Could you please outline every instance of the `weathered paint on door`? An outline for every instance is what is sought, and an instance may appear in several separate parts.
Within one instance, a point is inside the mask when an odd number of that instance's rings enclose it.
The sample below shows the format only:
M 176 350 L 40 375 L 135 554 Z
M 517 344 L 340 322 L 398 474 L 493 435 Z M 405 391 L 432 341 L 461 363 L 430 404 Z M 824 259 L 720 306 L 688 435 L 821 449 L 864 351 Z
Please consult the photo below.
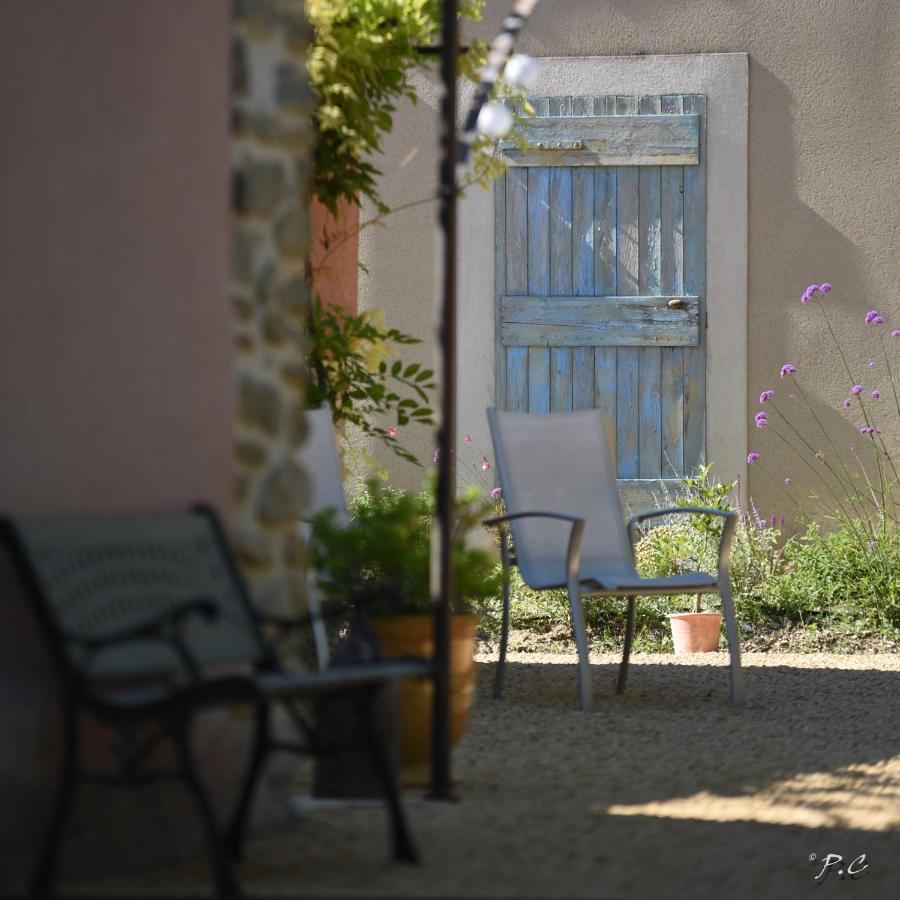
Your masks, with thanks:
M 495 187 L 497 404 L 503 409 L 536 412 L 602 408 L 614 424 L 618 473 L 625 500 L 640 506 L 666 480 L 677 478 L 705 459 L 705 247 L 706 243 L 705 98 L 699 94 L 640 97 L 551 97 L 530 99 L 539 120 L 527 126 L 532 142 L 527 152 L 505 148 L 511 166 Z

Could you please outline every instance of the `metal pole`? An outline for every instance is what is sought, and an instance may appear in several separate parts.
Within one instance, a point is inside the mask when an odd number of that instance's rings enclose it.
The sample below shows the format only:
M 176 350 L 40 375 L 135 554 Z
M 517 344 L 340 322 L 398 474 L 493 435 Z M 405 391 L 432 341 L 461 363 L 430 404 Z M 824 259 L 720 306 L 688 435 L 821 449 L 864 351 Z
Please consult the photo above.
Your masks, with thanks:
M 457 102 L 456 89 L 459 33 L 458 22 L 458 0 L 444 0 L 441 48 L 441 75 L 445 91 L 441 105 L 442 133 L 440 171 L 440 204 L 439 219 L 443 234 L 443 283 L 440 327 L 442 404 L 438 446 L 440 450 L 438 477 L 437 506 L 439 525 L 439 589 L 435 611 L 435 624 L 432 780 L 431 797 L 435 799 L 451 799 L 450 751 L 450 651 L 451 599 L 454 593 L 452 545 L 454 524 L 455 476 L 456 368 L 457 339 L 456 313 L 457 194 L 456 171 L 457 150 L 456 133 Z

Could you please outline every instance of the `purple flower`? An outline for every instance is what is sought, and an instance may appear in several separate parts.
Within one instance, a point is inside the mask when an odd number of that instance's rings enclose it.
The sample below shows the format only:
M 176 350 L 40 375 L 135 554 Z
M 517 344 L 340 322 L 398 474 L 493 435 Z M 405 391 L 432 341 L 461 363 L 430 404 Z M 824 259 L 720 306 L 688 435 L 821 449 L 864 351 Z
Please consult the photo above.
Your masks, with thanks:
M 869 541 L 868 542 L 868 546 L 872 549 L 876 548 L 877 545 L 875 540 L 871 540 Z
M 881 392 L 876 389 L 871 392 L 871 395 L 872 399 L 879 399 L 881 395 L 880 393 Z
M 863 435 L 868 435 L 881 434 L 880 430 L 876 427 L 872 426 L 866 426 L 859 429 L 859 433 Z
M 809 302 L 812 298 L 815 292 L 819 289 L 817 285 L 812 284 L 804 291 L 801 297 L 801 303 L 805 304 Z
M 892 337 L 896 337 L 900 336 L 900 330 L 894 330 L 890 333 Z
M 766 412 L 762 411 L 755 415 L 755 424 L 757 428 L 763 428 L 767 425 L 768 421 L 768 416 Z
M 824 282 L 819 286 L 819 290 L 823 293 L 827 293 L 831 291 L 832 287 L 830 283 Z
M 780 372 L 780 377 L 783 378 L 788 374 L 796 373 L 797 369 L 793 364 L 787 363 L 782 366 Z
M 439 463 L 440 459 L 440 449 L 438 448 L 439 449 L 435 449 L 433 456 L 433 462 L 436 466 Z
M 768 400 L 774 397 L 774 391 L 770 390 L 765 390 L 761 392 L 759 398 L 759 402 L 764 403 Z
M 791 479 L 790 477 L 786 477 L 784 480 L 784 482 L 785 486 L 789 486 L 791 483 Z
M 878 311 L 873 309 L 868 312 L 865 317 L 865 324 L 871 324 L 874 319 L 878 316 Z
M 868 367 L 871 368 L 875 368 L 877 364 L 875 360 L 874 359 L 870 359 L 868 363 Z
M 848 398 L 842 401 L 842 405 L 844 409 L 849 409 L 851 405 L 852 400 Z
M 863 389 L 862 385 L 856 384 L 851 387 L 851 393 L 854 395 L 859 395 Z
M 771 517 L 771 528 L 775 528 L 777 520 L 777 516 L 773 513 Z
M 880 315 L 876 315 L 873 320 L 871 324 L 876 325 L 880 325 L 884 324 L 884 318 Z
M 746 460 L 747 464 L 751 464 L 760 458 L 760 454 L 756 452 L 751 452 L 747 455 Z
M 495 487 L 491 492 L 491 498 L 495 500 L 500 498 L 502 491 L 500 487 Z

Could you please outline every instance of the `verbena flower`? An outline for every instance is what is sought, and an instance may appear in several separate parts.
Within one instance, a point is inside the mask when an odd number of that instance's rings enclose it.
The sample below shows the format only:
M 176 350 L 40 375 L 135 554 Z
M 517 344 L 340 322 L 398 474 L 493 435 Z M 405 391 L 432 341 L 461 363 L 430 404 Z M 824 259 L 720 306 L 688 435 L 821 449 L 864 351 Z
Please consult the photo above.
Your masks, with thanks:
M 440 458 L 440 450 L 439 448 L 434 451 L 433 458 L 433 462 L 436 466 L 439 462 Z
M 759 396 L 759 402 L 764 403 L 768 400 L 774 397 L 774 391 L 770 390 L 763 390 Z
M 391 438 L 396 436 L 398 432 L 398 428 L 394 426 L 390 426 L 387 430 L 388 434 Z
M 791 479 L 790 477 L 786 477 L 784 480 L 784 482 L 785 486 L 789 486 L 791 483 Z
M 868 435 L 881 434 L 880 429 L 874 426 L 866 426 L 859 429 L 859 433 L 863 435 Z
M 870 359 L 868 363 L 868 367 L 871 368 L 875 368 L 877 364 L 875 359 Z
M 876 325 L 881 325 L 885 322 L 884 318 L 880 315 L 876 315 L 871 324 Z
M 755 424 L 757 428 L 763 428 L 767 425 L 768 417 L 766 412 L 762 411 L 755 415 Z
M 892 337 L 896 337 L 900 336 L 900 330 L 894 330 L 890 333 Z
M 871 324 L 874 318 L 878 316 L 877 310 L 872 310 L 868 311 L 865 317 L 865 324 Z
M 484 456 L 481 465 L 482 470 L 487 470 L 491 468 L 491 466 L 486 456 Z
M 851 405 L 851 399 L 847 398 L 842 401 L 842 405 L 844 409 L 849 409 Z
M 788 374 L 796 373 L 797 369 L 793 364 L 787 363 L 781 367 L 780 373 L 780 377 L 783 378 Z
M 823 293 L 827 293 L 831 291 L 832 287 L 830 283 L 824 281 L 819 287 L 819 291 Z
M 858 384 L 854 384 L 851 389 L 851 393 L 854 395 L 858 395 L 863 391 L 863 386 Z
M 819 289 L 818 285 L 812 284 L 807 287 L 807 289 L 803 293 L 801 297 L 801 303 L 805 304 L 809 302 L 812 298 L 815 293 Z
M 760 454 L 756 452 L 751 452 L 747 455 L 746 460 L 747 464 L 751 464 L 760 458 Z
M 880 393 L 881 392 L 876 389 L 871 392 L 871 395 L 872 399 L 879 399 L 881 395 Z
M 868 542 L 868 546 L 872 549 L 876 548 L 877 545 L 875 540 L 869 540 Z
M 491 492 L 491 498 L 495 500 L 501 496 L 502 492 L 501 487 L 495 487 Z

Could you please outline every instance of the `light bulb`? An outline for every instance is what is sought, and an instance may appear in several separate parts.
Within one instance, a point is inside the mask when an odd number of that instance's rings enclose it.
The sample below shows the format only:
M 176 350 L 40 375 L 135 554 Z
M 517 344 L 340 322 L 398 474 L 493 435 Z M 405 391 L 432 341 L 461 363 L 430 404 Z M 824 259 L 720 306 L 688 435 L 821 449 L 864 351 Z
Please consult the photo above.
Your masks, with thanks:
M 504 69 L 504 79 L 510 86 L 526 88 L 533 86 L 538 78 L 538 68 L 534 59 L 530 55 L 517 53 L 511 56 Z
M 476 125 L 479 132 L 489 138 L 496 139 L 504 137 L 511 129 L 513 125 L 513 115 L 506 107 L 490 103 L 484 105 L 479 112 Z

